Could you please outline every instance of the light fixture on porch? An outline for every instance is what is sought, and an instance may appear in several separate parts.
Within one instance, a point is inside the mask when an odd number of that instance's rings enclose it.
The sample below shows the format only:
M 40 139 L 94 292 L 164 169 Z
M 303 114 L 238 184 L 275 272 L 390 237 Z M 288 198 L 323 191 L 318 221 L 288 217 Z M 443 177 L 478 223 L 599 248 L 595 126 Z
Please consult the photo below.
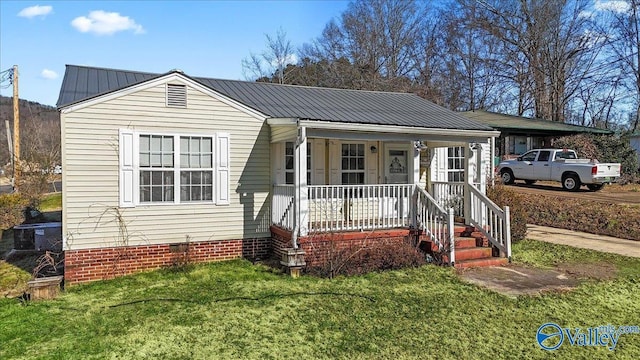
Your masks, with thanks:
M 416 140 L 414 143 L 415 149 L 419 151 L 423 151 L 428 149 L 428 147 L 422 141 Z
M 373 144 L 370 148 L 371 153 L 374 154 L 378 152 L 378 150 L 376 146 L 374 145 Z

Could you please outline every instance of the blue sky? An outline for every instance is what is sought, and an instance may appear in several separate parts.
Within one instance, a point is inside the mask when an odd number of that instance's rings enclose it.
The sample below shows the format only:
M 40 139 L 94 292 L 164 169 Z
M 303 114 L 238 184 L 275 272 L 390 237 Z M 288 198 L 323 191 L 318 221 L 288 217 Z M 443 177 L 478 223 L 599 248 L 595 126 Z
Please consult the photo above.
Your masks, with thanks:
M 189 75 L 230 79 L 244 79 L 240 61 L 251 53 L 258 53 L 265 49 L 265 34 L 275 34 L 280 27 L 287 33 L 287 37 L 296 48 L 320 35 L 325 25 L 333 18 L 338 18 L 348 5 L 347 1 L 50 1 L 13 1 L 1 0 L 0 5 L 0 71 L 10 68 L 15 64 L 19 66 L 19 90 L 21 98 L 55 106 L 66 64 L 84 65 L 162 73 L 179 67 Z M 11 88 L 0 90 L 2 96 L 12 96 Z

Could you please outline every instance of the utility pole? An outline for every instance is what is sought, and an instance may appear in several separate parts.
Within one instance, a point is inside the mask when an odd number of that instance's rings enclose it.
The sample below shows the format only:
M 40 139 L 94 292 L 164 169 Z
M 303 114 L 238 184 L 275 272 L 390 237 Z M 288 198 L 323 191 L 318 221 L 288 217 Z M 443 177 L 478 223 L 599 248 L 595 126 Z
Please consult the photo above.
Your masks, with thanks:
M 14 135 L 14 142 L 13 140 L 14 149 L 13 153 L 14 159 L 14 177 L 13 181 L 14 191 L 18 190 L 18 181 L 20 174 L 20 131 L 19 126 L 20 122 L 19 117 L 19 103 L 18 80 L 18 66 L 14 64 L 13 69 L 12 77 L 13 89 L 13 103 Z

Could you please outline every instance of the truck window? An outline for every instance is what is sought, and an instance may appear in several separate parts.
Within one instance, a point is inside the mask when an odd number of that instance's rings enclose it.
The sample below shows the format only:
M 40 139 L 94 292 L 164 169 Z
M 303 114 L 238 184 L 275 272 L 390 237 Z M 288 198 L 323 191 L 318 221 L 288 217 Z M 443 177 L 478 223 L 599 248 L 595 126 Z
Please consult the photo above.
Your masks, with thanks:
M 575 152 L 571 151 L 559 151 L 557 152 L 556 152 L 554 160 L 565 159 L 577 159 Z
M 539 151 L 533 151 L 525 153 L 522 157 L 522 161 L 534 161 L 538 152 Z
M 550 156 L 550 151 L 540 151 L 537 161 L 545 161 L 545 162 L 549 160 Z

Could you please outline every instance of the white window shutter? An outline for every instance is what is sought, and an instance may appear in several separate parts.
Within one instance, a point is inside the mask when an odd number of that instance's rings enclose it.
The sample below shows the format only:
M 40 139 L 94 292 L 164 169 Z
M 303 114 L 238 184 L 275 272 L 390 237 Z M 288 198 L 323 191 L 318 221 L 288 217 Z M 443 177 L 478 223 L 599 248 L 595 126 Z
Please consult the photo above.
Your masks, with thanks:
M 216 205 L 228 205 L 230 202 L 230 133 L 216 133 Z
M 132 130 L 124 129 L 120 129 L 119 136 L 119 203 L 120 207 L 135 207 L 134 196 L 134 133 Z

